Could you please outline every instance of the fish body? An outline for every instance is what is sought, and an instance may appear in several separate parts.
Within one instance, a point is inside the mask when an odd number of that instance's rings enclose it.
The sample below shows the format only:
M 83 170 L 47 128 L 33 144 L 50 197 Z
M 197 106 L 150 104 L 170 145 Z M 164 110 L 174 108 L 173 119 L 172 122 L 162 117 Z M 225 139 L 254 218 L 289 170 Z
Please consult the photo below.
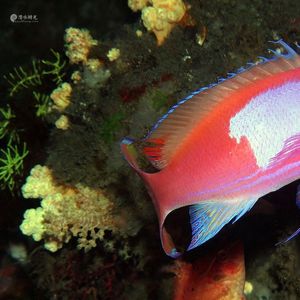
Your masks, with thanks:
M 132 140 L 125 138 L 122 143 L 122 150 L 128 161 L 144 180 L 155 205 L 160 225 L 162 245 L 168 255 L 176 257 L 181 254 L 176 248 L 171 237 L 164 227 L 166 217 L 175 209 L 188 206 L 192 233 L 192 238 L 187 250 L 195 248 L 214 236 L 228 223 L 239 218 L 250 209 L 260 197 L 300 178 L 300 56 L 283 41 L 278 41 L 287 51 L 286 55 L 281 54 L 274 58 L 241 71 L 230 78 L 210 87 L 200 89 L 181 101 L 159 120 L 150 134 L 143 140 L 146 145 L 142 151 L 160 172 L 149 174 L 140 169 L 130 147 L 134 144 Z

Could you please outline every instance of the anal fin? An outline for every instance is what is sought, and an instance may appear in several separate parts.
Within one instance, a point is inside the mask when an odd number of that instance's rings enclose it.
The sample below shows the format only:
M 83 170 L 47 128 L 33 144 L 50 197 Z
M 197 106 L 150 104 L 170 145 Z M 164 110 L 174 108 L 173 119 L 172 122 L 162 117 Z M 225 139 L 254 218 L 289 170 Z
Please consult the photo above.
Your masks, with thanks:
M 190 206 L 189 210 L 191 227 L 192 229 L 192 239 L 190 244 L 187 250 L 190 250 L 202 244 L 210 239 L 216 235 L 225 225 L 231 221 L 236 221 L 252 208 L 255 203 L 258 199 L 251 199 L 239 198 L 237 199 L 215 200 L 207 201 L 203 201 L 197 204 Z

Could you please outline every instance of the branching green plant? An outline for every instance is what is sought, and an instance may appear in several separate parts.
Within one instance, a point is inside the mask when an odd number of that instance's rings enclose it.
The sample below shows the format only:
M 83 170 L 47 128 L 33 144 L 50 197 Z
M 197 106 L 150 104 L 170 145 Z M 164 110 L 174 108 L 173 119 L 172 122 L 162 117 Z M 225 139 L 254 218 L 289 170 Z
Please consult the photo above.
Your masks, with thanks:
M 6 108 L 1 108 L 0 106 L 0 140 L 6 139 L 8 142 L 8 144 L 12 142 L 19 142 L 19 136 L 17 130 L 12 126 L 11 121 L 16 117 L 8 104 Z
M 0 139 L 2 139 L 9 134 L 9 128 L 11 120 L 11 119 L 15 118 L 15 116 L 10 107 L 8 104 L 6 108 L 0 108 Z
M 21 66 L 19 67 L 15 67 L 13 72 L 9 73 L 9 75 L 4 77 L 8 82 L 10 86 L 10 88 L 9 95 L 12 96 L 19 91 L 24 88 L 32 87 L 36 86 L 41 85 L 42 81 L 41 80 L 42 74 L 39 61 L 32 60 L 32 69 L 28 71 L 25 71 Z
M 36 101 L 35 108 L 36 106 L 36 116 L 39 117 L 43 117 L 48 114 L 51 108 L 51 99 L 49 95 L 43 94 L 33 91 L 33 95 Z
M 16 67 L 13 72 L 9 73 L 8 76 L 4 76 L 10 86 L 9 96 L 12 96 L 21 90 L 25 88 L 34 87 L 42 85 L 42 79 L 46 76 L 52 76 L 51 80 L 57 84 L 63 83 L 63 77 L 65 76 L 64 69 L 66 65 L 66 61 L 62 59 L 59 53 L 51 49 L 51 52 L 53 56 L 53 60 L 32 60 L 32 69 L 26 70 L 22 67 Z
M 12 192 L 16 184 L 15 177 L 22 174 L 23 168 L 23 164 L 24 158 L 28 155 L 29 151 L 27 149 L 26 142 L 21 149 L 16 145 L 8 144 L 7 149 L 0 149 L 0 186 L 2 189 L 7 188 Z
M 23 143 L 23 139 L 29 136 L 32 137 L 32 132 L 27 132 L 27 130 L 32 131 L 31 127 L 26 125 L 32 121 L 32 116 L 28 108 L 36 107 L 35 115 L 43 119 L 50 111 L 52 102 L 49 95 L 53 89 L 63 82 L 65 68 L 66 64 L 59 53 L 51 49 L 51 57 L 46 60 L 33 60 L 31 66 L 27 68 L 22 66 L 14 68 L 14 70 L 5 77 L 9 85 L 8 96 L 12 97 L 21 92 L 27 92 L 20 95 L 24 99 L 28 99 L 29 103 L 19 101 L 15 103 L 16 105 L 12 107 L 5 104 L 0 106 L 0 145 L 2 145 L 0 149 L 0 189 L 8 189 L 13 193 L 17 187 L 16 180 L 22 175 L 24 160 L 29 153 L 26 143 Z M 31 93 L 32 97 L 28 98 Z
M 57 52 L 52 49 L 51 48 L 51 52 L 54 56 L 55 61 L 42 60 L 42 62 L 47 68 L 47 69 L 43 71 L 43 75 L 52 75 L 53 77 L 53 81 L 58 85 L 62 83 L 63 82 L 63 78 L 65 75 L 64 70 L 65 64 L 66 66 L 66 61 L 62 60 L 59 52 Z

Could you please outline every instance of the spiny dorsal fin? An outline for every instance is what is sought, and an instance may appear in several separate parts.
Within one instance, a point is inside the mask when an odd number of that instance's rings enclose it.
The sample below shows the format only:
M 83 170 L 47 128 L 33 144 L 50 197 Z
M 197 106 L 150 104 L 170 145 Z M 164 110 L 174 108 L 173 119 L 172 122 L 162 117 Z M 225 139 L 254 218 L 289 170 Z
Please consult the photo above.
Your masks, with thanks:
M 279 54 L 275 52 L 276 56 L 270 59 L 263 58 L 264 61 L 256 65 L 252 63 L 249 69 L 240 68 L 237 74 L 230 74 L 229 78 L 220 80 L 219 83 L 202 88 L 196 91 L 172 107 L 156 124 L 149 135 L 144 140 L 147 144 L 144 148 L 144 153 L 155 167 L 162 170 L 170 161 L 184 140 L 198 123 L 203 121 L 204 118 L 210 113 L 224 100 L 237 90 L 252 84 L 257 81 L 272 75 L 300 67 L 300 56 L 286 44 L 282 41 L 278 41 L 286 50 L 288 54 Z

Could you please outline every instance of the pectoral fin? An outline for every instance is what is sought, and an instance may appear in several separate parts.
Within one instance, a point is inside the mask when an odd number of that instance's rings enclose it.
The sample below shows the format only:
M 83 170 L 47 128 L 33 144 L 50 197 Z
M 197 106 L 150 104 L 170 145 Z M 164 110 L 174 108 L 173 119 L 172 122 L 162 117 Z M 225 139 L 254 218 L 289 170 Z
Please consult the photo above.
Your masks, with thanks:
M 286 243 L 292 239 L 300 233 L 300 228 L 298 228 L 294 233 L 284 240 L 277 243 L 276 246 L 281 245 L 285 243 Z
M 191 206 L 189 211 L 190 215 L 190 221 L 192 229 L 192 239 L 190 244 L 187 250 L 190 250 L 202 244 L 208 240 L 216 235 L 224 226 L 232 220 L 235 222 L 241 217 L 248 211 L 250 210 L 257 200 L 258 199 L 248 199 L 241 198 L 237 199 L 215 200 L 202 202 Z

